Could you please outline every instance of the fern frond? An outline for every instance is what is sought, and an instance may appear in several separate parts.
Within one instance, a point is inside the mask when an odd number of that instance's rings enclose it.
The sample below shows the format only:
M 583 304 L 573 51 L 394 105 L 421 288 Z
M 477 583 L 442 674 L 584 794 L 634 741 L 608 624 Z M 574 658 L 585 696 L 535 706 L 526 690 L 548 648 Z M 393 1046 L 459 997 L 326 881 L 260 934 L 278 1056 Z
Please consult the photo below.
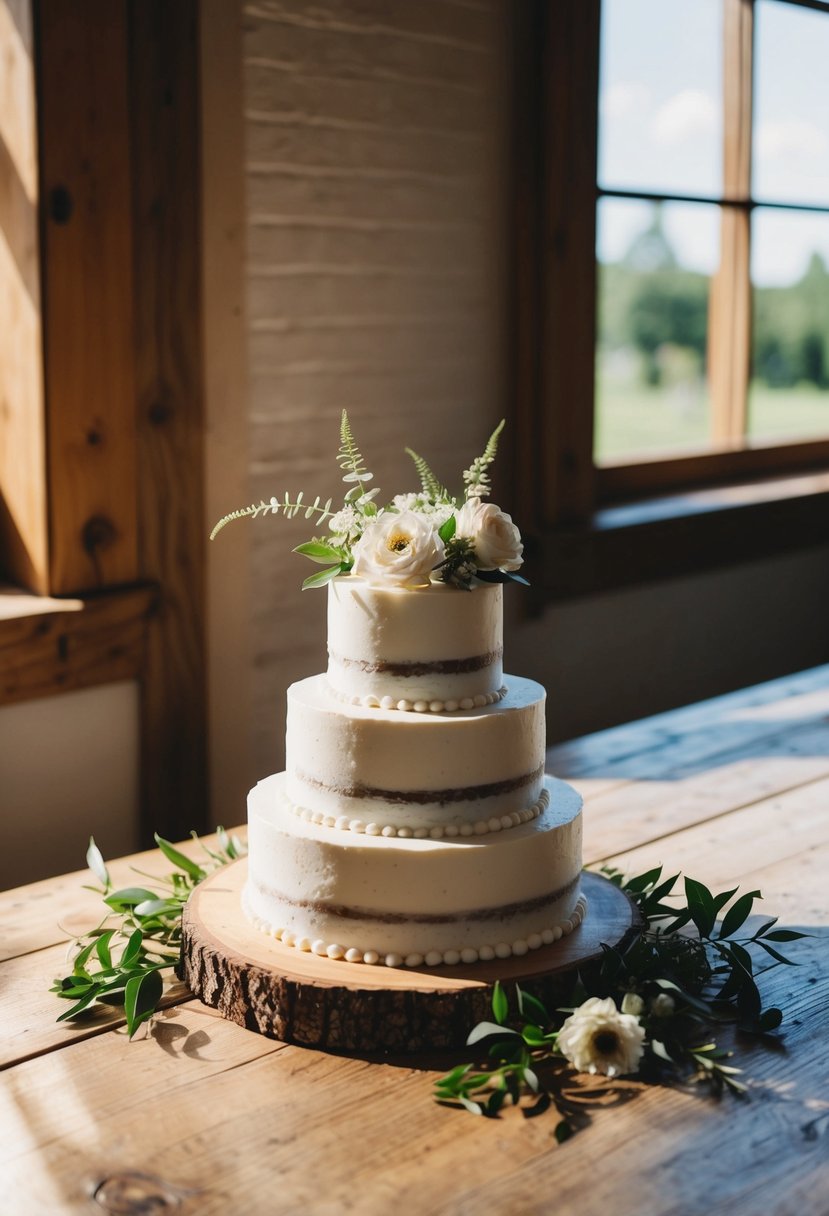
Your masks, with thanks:
M 428 498 L 436 501 L 445 496 L 445 491 L 438 481 L 435 475 L 423 457 L 407 446 L 404 451 L 411 457 L 421 481 L 423 492 Z
M 488 439 L 483 453 L 477 457 L 463 474 L 463 479 L 466 490 L 466 499 L 476 496 L 484 497 L 491 492 L 491 487 L 488 470 L 496 458 L 499 438 L 506 422 L 503 418 Z
M 306 519 L 314 515 L 318 516 L 318 522 L 323 522 L 333 514 L 331 510 L 332 502 L 331 497 L 323 504 L 319 495 L 312 504 L 303 502 L 304 491 L 294 499 L 286 492 L 281 500 L 274 495 L 268 502 L 261 500 L 258 504 L 254 503 L 247 507 L 232 512 L 220 519 L 210 533 L 210 540 L 215 539 L 216 535 L 229 523 L 242 517 L 255 517 L 261 514 L 282 514 L 287 518 L 294 518 L 301 510 Z
M 354 437 L 347 411 L 343 409 L 342 413 L 340 431 L 340 440 L 341 444 L 337 459 L 341 469 L 346 471 L 350 475 L 348 479 L 356 481 L 369 480 L 371 475 L 366 473 L 363 457 Z

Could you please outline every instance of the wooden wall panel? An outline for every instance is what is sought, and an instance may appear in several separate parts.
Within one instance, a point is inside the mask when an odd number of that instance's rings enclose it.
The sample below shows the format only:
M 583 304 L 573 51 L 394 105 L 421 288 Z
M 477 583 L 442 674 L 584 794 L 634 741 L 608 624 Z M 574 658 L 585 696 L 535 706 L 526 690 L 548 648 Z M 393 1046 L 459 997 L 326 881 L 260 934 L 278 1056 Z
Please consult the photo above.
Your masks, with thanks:
M 132 582 L 138 576 L 132 302 L 133 278 L 126 0 L 49 0 L 39 8 L 39 96 L 41 120 L 41 194 L 43 202 L 42 242 L 44 265 L 45 380 L 48 411 L 48 472 L 51 534 L 50 591 L 56 595 Z
M 207 700 L 205 623 L 204 409 L 202 371 L 198 29 L 196 0 L 142 0 L 130 7 L 130 64 L 135 234 L 135 363 L 137 426 L 139 572 L 160 588 L 158 619 L 149 636 L 142 696 L 142 799 L 146 832 L 163 821 L 165 832 L 181 837 L 205 827 L 208 820 L 207 757 Z
M 0 0 L 0 46 L 3 50 L 0 71 L 0 488 L 0 563 L 7 578 L 40 594 L 48 589 L 48 527 L 45 487 L 45 424 L 43 403 L 40 271 L 38 240 L 38 186 L 35 73 L 31 0 Z

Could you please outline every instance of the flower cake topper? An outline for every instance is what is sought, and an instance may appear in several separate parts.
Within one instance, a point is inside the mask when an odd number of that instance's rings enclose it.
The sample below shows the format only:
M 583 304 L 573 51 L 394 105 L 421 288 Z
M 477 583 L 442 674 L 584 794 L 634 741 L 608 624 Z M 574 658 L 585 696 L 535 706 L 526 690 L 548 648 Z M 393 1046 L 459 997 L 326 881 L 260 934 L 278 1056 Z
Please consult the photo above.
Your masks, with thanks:
M 464 492 L 455 496 L 442 486 L 424 459 L 407 447 L 422 484 L 419 491 L 395 496 L 387 506 L 377 507 L 378 488 L 366 488 L 374 475 L 367 470 L 344 409 L 341 421 L 338 460 L 347 487 L 342 507 L 332 511 L 332 499 L 307 501 L 304 494 L 277 496 L 224 516 L 211 532 L 211 540 L 230 521 L 241 517 L 280 513 L 290 518 L 303 514 L 328 530 L 293 550 L 326 567 L 305 579 L 303 589 L 323 585 L 338 575 L 353 573 L 374 586 L 422 587 L 435 580 L 469 591 L 476 582 L 527 582 L 516 572 L 523 562 L 520 532 L 509 515 L 492 503 L 483 501 L 490 493 L 489 469 L 495 458 L 503 420 L 489 438 L 483 453 L 463 472 Z

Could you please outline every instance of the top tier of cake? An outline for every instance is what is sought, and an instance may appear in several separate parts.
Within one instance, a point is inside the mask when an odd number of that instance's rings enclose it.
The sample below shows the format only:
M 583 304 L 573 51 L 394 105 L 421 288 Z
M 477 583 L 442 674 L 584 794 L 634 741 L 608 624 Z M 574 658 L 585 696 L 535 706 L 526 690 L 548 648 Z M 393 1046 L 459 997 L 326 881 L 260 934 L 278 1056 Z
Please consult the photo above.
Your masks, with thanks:
M 328 682 L 336 694 L 351 703 L 393 709 L 440 712 L 479 707 L 496 702 L 504 695 L 502 657 L 503 617 L 501 585 L 482 584 L 467 592 L 435 582 L 421 588 L 373 587 L 360 578 L 348 575 L 329 582 L 328 617 Z

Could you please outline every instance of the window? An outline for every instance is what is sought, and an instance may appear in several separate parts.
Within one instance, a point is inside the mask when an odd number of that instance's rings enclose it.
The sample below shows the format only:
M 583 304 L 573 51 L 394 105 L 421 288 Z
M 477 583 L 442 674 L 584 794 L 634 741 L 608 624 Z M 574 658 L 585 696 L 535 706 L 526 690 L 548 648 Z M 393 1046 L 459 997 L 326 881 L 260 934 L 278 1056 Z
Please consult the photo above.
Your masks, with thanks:
M 516 25 L 515 231 L 517 248 L 515 292 L 519 502 L 545 546 L 569 532 L 568 555 L 597 586 L 617 585 L 621 564 L 604 579 L 589 572 L 594 559 L 578 557 L 574 531 L 630 527 L 631 510 L 611 524 L 605 507 L 649 496 L 674 495 L 672 510 L 685 515 L 688 561 L 672 551 L 677 571 L 708 563 L 699 525 L 687 520 L 704 512 L 679 494 L 742 480 L 826 470 L 829 465 L 829 91 L 823 68 L 829 53 L 829 3 L 822 0 L 565 0 L 522 6 Z M 822 471 L 810 482 L 811 513 L 778 528 L 776 546 L 816 543 L 815 520 L 823 527 L 829 475 Z M 730 531 L 731 554 L 762 556 Z M 654 558 L 643 578 L 665 573 Z M 807 493 L 805 485 L 790 485 L 788 499 Z M 718 510 L 736 506 L 723 490 Z
M 790 0 L 603 0 L 598 151 L 597 253 L 599 266 L 595 451 L 597 467 L 640 466 L 666 456 L 717 455 L 717 476 L 730 465 L 721 456 L 739 452 L 734 470 L 763 467 L 775 446 L 774 460 L 798 462 L 824 455 L 829 429 L 829 89 L 824 67 L 829 55 L 829 6 L 806 7 Z M 663 472 L 640 467 L 637 473 L 608 479 L 611 486 L 649 487 Z

